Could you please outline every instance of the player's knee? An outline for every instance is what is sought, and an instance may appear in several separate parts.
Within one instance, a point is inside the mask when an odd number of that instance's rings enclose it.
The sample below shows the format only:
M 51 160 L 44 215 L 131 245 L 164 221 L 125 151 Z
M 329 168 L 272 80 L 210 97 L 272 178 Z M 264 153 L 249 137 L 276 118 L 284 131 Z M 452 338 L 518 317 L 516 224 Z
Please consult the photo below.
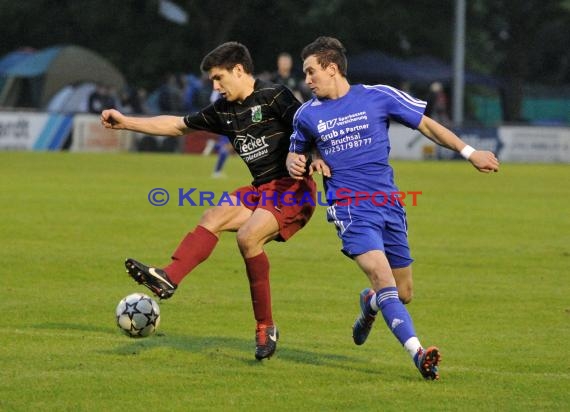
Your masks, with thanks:
M 214 209 L 208 209 L 203 212 L 203 213 L 200 219 L 199 225 L 200 224 L 204 226 L 211 226 L 216 223 L 215 213 Z
M 226 229 L 227 223 L 225 217 L 220 213 L 219 208 L 211 208 L 204 211 L 198 223 L 200 225 L 204 227 L 213 233 L 218 233 Z
M 408 304 L 412 301 L 413 297 L 413 289 L 410 287 L 405 287 L 403 288 L 399 288 L 398 290 L 398 294 L 400 301 L 404 304 Z
M 411 303 L 412 299 L 412 296 L 402 296 L 400 295 L 399 297 L 401 302 L 406 305 L 407 304 Z
M 248 240 L 247 237 L 242 230 L 238 230 L 238 231 L 236 234 L 236 240 L 238 245 L 241 251 L 243 248 L 247 248 L 248 244 Z
M 259 243 L 256 236 L 251 231 L 244 228 L 240 228 L 236 235 L 236 239 L 238 246 L 240 250 L 243 255 L 249 255 L 251 251 L 257 247 Z

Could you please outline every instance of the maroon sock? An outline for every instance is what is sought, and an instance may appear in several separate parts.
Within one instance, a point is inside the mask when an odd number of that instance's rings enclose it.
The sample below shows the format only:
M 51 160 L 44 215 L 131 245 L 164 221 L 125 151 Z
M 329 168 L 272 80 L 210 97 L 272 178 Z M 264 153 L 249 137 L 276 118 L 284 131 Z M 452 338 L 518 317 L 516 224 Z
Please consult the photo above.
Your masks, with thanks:
M 255 319 L 257 323 L 261 323 L 269 326 L 273 325 L 270 290 L 269 275 L 269 261 L 264 251 L 262 253 L 254 257 L 244 259 L 246 265 L 246 269 L 250 285 L 250 290 Z
M 215 247 L 218 240 L 217 236 L 202 226 L 198 225 L 193 231 L 188 233 L 176 249 L 172 256 L 172 262 L 167 266 L 164 269 L 168 276 L 177 286 L 183 279 L 189 273 L 199 264 L 208 258 Z

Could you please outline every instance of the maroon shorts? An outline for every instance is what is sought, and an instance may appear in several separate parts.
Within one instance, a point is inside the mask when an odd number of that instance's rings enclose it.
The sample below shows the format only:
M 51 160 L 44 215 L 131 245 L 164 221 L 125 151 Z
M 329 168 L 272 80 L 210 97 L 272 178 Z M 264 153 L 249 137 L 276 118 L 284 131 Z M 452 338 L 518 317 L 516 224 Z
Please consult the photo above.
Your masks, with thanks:
M 307 177 L 302 180 L 298 180 L 288 177 L 282 178 L 273 180 L 257 187 L 251 185 L 238 188 L 231 193 L 239 199 L 240 203 L 252 211 L 258 208 L 267 210 L 273 214 L 277 220 L 279 225 L 279 236 L 276 241 L 285 241 L 307 224 L 315 209 L 316 201 L 316 193 L 317 187 L 312 177 Z

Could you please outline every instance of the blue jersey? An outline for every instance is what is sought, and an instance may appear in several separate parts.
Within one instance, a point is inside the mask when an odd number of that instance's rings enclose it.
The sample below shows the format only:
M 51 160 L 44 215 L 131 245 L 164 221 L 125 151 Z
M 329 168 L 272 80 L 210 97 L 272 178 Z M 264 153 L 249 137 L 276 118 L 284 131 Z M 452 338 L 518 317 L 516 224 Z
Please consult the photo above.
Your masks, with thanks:
M 394 182 L 393 170 L 389 164 L 390 143 L 388 133 L 390 120 L 394 120 L 413 129 L 417 128 L 422 118 L 427 102 L 415 98 L 402 91 L 386 85 L 371 86 L 358 84 L 351 86 L 349 92 L 341 98 L 321 100 L 314 98 L 304 103 L 295 114 L 289 152 L 302 153 L 309 152 L 313 146 L 317 147 L 323 159 L 331 169 L 331 177 L 323 179 L 329 202 L 342 198 L 353 197 L 356 192 L 372 193 L 377 192 L 392 193 L 398 190 Z

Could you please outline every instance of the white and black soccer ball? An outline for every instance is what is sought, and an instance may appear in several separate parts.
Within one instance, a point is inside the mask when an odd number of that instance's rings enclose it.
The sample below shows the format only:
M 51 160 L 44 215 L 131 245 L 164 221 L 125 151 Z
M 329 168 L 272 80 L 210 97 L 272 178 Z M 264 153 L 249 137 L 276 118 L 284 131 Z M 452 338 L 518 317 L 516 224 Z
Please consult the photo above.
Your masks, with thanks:
M 126 334 L 131 337 L 145 337 L 154 333 L 158 327 L 160 322 L 160 309 L 157 303 L 147 295 L 142 293 L 134 293 L 127 296 L 120 301 L 116 308 L 116 321 L 118 326 Z

